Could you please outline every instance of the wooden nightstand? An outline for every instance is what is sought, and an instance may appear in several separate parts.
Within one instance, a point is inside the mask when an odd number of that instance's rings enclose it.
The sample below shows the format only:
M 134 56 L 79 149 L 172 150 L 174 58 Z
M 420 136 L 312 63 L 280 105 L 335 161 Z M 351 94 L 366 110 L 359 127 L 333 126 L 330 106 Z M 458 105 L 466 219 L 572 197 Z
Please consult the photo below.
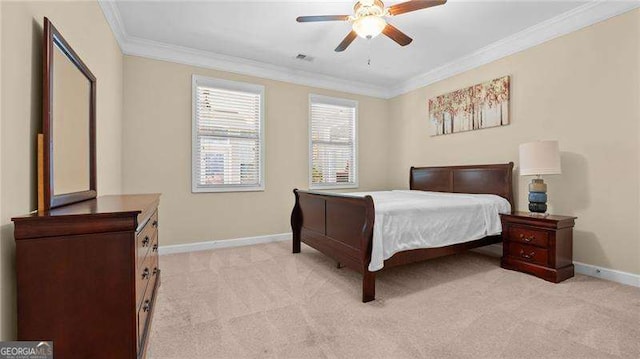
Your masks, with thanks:
M 572 235 L 575 217 L 550 215 L 546 217 L 534 216 L 527 212 L 518 212 L 511 214 L 501 214 L 502 223 L 503 255 L 501 262 L 502 268 L 529 273 L 551 282 L 557 283 L 574 276 L 574 266 L 572 262 Z

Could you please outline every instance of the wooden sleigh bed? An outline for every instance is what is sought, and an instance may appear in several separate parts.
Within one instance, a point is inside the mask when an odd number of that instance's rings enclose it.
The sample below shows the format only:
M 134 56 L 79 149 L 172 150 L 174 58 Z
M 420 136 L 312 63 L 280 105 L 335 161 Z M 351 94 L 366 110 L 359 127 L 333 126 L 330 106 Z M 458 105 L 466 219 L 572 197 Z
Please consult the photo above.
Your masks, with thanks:
M 291 223 L 293 235 L 293 253 L 299 253 L 303 242 L 337 261 L 338 266 L 345 266 L 363 274 L 362 289 L 362 301 L 366 303 L 375 299 L 375 273 L 368 270 L 371 258 L 373 231 L 375 212 L 373 198 L 369 196 L 359 197 L 342 194 L 303 191 L 294 189 L 295 203 L 291 217 Z M 513 201 L 512 176 L 513 162 L 505 164 L 434 167 L 412 167 L 410 171 L 410 189 L 415 190 L 457 193 L 494 194 L 509 200 L 512 209 L 515 208 Z M 397 266 L 462 252 L 471 249 L 500 242 L 502 238 L 498 235 L 444 247 L 408 250 L 397 253 L 390 258 L 384 261 L 384 268 Z

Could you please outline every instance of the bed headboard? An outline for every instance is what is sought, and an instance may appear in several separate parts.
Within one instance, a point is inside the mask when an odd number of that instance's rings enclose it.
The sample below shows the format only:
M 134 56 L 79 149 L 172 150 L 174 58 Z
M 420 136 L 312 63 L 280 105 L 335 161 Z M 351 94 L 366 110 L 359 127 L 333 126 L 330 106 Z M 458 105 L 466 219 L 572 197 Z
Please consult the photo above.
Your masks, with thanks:
M 415 190 L 458 193 L 487 194 L 493 194 L 498 195 L 506 199 L 511 203 L 512 211 L 516 211 L 513 199 L 512 174 L 514 163 L 510 162 L 505 164 L 452 166 L 430 167 L 411 167 L 410 174 L 410 189 Z

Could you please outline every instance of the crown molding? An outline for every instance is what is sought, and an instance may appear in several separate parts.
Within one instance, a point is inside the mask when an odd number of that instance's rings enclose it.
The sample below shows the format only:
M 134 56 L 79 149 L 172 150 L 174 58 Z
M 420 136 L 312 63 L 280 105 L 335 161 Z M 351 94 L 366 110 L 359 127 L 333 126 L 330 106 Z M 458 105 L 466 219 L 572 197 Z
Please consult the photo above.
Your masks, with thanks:
M 99 4 L 117 42 L 122 52 L 123 51 L 122 44 L 126 42 L 127 36 L 124 25 L 121 18 L 119 10 L 117 8 L 115 1 L 107 0 L 98 0 L 98 4 Z
M 388 88 L 372 84 L 346 80 L 335 77 L 266 63 L 227 55 L 144 39 L 132 36 L 127 33 L 114 0 L 98 0 L 99 3 L 123 53 L 127 55 L 137 56 L 188 65 L 235 73 L 319 88 L 386 99 L 388 98 Z
M 335 77 L 226 55 L 133 37 L 127 33 L 114 0 L 98 0 L 99 3 L 121 49 L 124 54 L 207 68 L 314 87 L 386 99 L 395 97 L 489 63 L 591 25 L 640 7 L 640 1 L 630 1 L 595 0 L 497 41 L 476 51 L 424 73 L 394 85 L 390 88 L 362 82 L 350 81 Z
M 390 90 L 389 96 L 392 98 L 423 87 L 486 64 L 527 49 L 602 21 L 640 7 L 640 2 L 636 1 L 592 1 L 495 42 L 472 53 L 402 82 Z
M 308 86 L 380 98 L 388 98 L 388 88 L 366 83 L 345 80 L 335 77 L 246 59 L 235 57 L 169 44 L 128 36 L 121 46 L 123 53 L 127 55 L 131 55 L 160 60 L 235 73 Z

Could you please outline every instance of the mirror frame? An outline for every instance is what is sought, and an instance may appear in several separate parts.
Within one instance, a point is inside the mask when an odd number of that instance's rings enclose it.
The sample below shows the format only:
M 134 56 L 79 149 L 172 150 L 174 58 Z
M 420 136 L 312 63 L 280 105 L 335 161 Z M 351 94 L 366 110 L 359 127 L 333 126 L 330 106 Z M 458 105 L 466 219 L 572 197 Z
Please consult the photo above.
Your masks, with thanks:
M 95 198 L 97 197 L 96 164 L 96 78 L 51 22 L 45 16 L 44 21 L 43 68 L 43 126 L 42 175 L 38 180 L 43 182 L 39 187 L 39 195 L 43 196 L 44 210 L 58 207 Z M 86 76 L 90 83 L 89 138 L 89 189 L 83 191 L 54 195 L 54 184 L 53 141 L 52 130 L 54 125 L 53 112 L 53 106 L 54 56 L 54 46 L 58 47 L 77 68 Z

